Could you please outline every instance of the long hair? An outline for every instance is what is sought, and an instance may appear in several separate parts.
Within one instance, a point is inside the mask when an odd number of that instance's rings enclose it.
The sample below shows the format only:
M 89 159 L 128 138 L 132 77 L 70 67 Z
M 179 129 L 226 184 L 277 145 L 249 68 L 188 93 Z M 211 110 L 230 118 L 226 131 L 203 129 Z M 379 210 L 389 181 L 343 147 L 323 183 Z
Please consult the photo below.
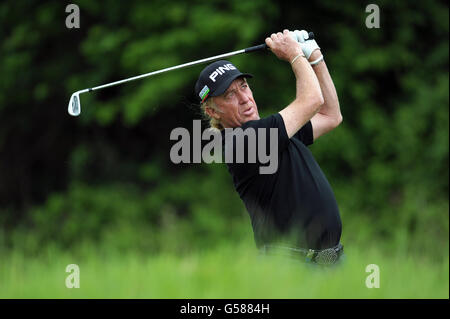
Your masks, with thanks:
M 206 108 L 208 107 L 217 110 L 217 106 L 213 99 L 213 97 L 210 97 L 204 102 L 200 104 L 200 107 L 202 111 L 204 116 L 209 122 L 210 127 L 215 129 L 222 130 L 224 129 L 223 125 L 220 122 L 220 121 L 214 118 L 209 116 L 206 112 Z

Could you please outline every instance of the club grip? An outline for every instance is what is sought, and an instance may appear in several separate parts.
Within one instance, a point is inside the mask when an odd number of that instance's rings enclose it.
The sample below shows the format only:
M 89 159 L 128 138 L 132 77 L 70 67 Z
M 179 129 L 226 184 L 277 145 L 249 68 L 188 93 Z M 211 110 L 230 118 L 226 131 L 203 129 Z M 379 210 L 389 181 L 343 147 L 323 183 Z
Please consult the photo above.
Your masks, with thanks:
M 265 50 L 267 47 L 266 43 L 250 47 L 245 49 L 245 53 L 248 53 L 261 50 Z
M 266 44 L 264 44 L 266 43 L 250 47 L 245 49 L 245 53 L 248 53 L 261 50 L 264 50 L 268 48 Z M 309 32 L 308 35 L 309 36 L 308 40 L 310 40 L 314 39 L 314 34 L 313 32 Z

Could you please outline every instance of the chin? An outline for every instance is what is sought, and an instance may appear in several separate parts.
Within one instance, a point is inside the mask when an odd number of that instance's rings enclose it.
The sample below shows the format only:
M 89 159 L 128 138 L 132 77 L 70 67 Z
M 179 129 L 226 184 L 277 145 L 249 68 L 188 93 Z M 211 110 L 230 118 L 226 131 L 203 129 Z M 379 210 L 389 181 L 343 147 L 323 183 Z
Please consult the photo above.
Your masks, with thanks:
M 250 119 L 248 120 L 259 120 L 260 118 L 258 112 L 256 112 L 249 117 Z
M 253 114 L 253 115 L 246 117 L 243 119 L 241 125 L 249 121 L 258 120 L 260 119 L 258 114 Z

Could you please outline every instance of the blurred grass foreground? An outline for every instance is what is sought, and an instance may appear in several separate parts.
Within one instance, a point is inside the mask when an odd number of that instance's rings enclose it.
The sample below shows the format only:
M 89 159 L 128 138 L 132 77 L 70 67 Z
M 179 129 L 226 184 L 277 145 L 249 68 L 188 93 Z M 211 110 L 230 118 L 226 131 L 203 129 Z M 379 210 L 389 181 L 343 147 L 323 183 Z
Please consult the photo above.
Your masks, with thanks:
M 415 259 L 405 255 L 397 255 L 388 257 L 376 250 L 364 251 L 349 248 L 345 263 L 334 268 L 314 268 L 278 257 L 258 256 L 253 249 L 242 244 L 238 246 L 220 246 L 213 250 L 181 255 L 163 253 L 153 256 L 146 256 L 134 253 L 113 253 L 110 249 L 106 254 L 93 249 L 82 257 L 75 258 L 71 255 L 49 250 L 37 258 L 27 258 L 16 251 L 4 257 L 0 271 L 1 288 L 0 298 L 190 298 L 255 298 L 259 299 L 274 298 L 294 299 L 339 298 L 449 298 L 449 285 L 448 258 L 442 263 L 436 264 L 427 260 Z M 68 289 L 65 285 L 66 278 L 69 274 L 65 272 L 66 266 L 77 261 L 80 271 L 79 288 Z M 366 272 L 367 263 L 375 263 L 380 268 L 379 287 L 370 289 L 367 282 L 370 272 Z
M 449 298 L 449 144 L 448 1 L 378 1 L 381 28 L 366 28 L 365 4 L 347 1 L 295 2 L 226 0 L 205 1 L 79 1 L 81 28 L 67 29 L 64 22 L 67 15 L 63 1 L 24 1 L 1 1 L 0 6 L 0 210 L 0 298 Z M 311 146 L 311 150 L 332 185 L 341 213 L 346 262 L 336 269 L 316 269 L 278 259 L 262 258 L 256 252 L 249 218 L 224 164 L 174 165 L 170 160 L 170 132 L 177 127 L 192 128 L 192 120 L 202 118 L 193 96 L 193 86 L 203 65 L 83 95 L 81 117 L 74 118 L 67 115 L 67 102 L 74 91 L 262 43 L 265 37 L 284 28 L 313 30 L 336 86 L 344 122 Z M 276 59 L 269 51 L 229 58 L 240 70 L 255 75 L 249 82 L 262 117 L 275 113 L 293 100 L 296 80 L 288 64 Z M 79 265 L 80 288 L 66 288 L 67 265 Z M 367 265 L 378 265 L 380 288 L 367 288 Z

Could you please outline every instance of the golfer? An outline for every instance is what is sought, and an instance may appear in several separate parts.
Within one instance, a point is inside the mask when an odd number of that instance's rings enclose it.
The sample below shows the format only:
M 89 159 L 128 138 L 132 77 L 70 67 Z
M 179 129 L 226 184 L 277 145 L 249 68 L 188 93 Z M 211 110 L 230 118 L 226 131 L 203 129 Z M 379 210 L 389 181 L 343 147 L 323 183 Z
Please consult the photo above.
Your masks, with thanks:
M 343 121 L 335 88 L 316 40 L 308 40 L 308 33 L 304 30 L 291 33 L 285 29 L 266 38 L 265 42 L 276 57 L 289 63 L 296 78 L 296 98 L 277 113 L 264 118 L 260 118 L 255 100 L 247 80 L 252 75 L 241 72 L 229 61 L 217 61 L 207 66 L 200 74 L 195 87 L 195 92 L 202 109 L 210 121 L 211 126 L 224 132 L 226 128 L 233 129 L 277 129 L 278 168 L 274 174 L 261 174 L 254 163 L 227 163 L 236 190 L 245 204 L 251 219 L 256 244 L 260 251 L 267 253 L 284 253 L 300 260 L 320 264 L 335 264 L 344 250 L 340 242 L 342 226 L 338 206 L 330 184 L 307 146 L 335 128 Z

